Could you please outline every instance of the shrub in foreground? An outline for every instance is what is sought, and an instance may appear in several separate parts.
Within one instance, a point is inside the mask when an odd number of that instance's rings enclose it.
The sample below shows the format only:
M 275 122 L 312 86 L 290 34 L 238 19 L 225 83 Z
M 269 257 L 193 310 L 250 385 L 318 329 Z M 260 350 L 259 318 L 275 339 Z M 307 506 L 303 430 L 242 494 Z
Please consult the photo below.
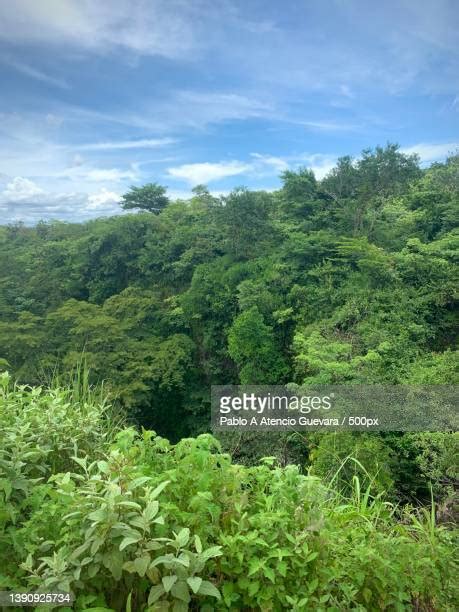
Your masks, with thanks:
M 393 507 L 380 494 L 374 498 L 355 476 L 345 497 L 316 477 L 305 475 L 295 466 L 277 467 L 274 459 L 266 458 L 259 465 L 250 467 L 235 465 L 210 434 L 172 444 L 148 431 L 138 434 L 133 428 L 111 431 L 96 404 L 91 405 L 98 418 L 87 422 L 83 441 L 77 415 L 81 407 L 70 402 L 66 409 L 67 418 L 74 419 L 76 445 L 71 448 L 68 428 L 53 429 L 53 447 L 60 449 L 56 460 L 46 438 L 38 435 L 47 422 L 57 420 L 56 397 L 65 397 L 65 392 L 10 388 L 5 380 L 0 406 L 1 421 L 11 424 L 0 431 L 0 587 L 31 590 L 38 586 L 71 590 L 76 596 L 75 610 L 324 610 L 455 610 L 457 571 L 454 558 L 454 530 L 436 526 L 434 509 L 416 512 Z M 29 431 L 31 448 L 22 453 L 11 438 L 12 427 Z M 39 397 L 40 410 L 34 411 L 34 398 Z M 25 486 L 16 488 L 18 473 Z

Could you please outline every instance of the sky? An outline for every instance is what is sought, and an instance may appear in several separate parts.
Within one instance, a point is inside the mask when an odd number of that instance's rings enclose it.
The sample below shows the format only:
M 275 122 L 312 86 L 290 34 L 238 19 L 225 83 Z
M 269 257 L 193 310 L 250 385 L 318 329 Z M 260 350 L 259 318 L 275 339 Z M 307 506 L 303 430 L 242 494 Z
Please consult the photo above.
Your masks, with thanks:
M 171 197 L 187 197 L 195 184 L 207 184 L 211 192 L 225 194 L 238 185 L 256 189 L 277 189 L 283 170 L 310 167 L 322 179 L 341 155 L 358 156 L 362 149 L 396 141 L 404 151 L 419 153 L 423 166 L 442 159 L 459 148 L 459 5 L 457 0 L 386 0 L 380 3 L 363 0 L 74 0 L 0 0 L 0 223 L 57 219 L 74 221 L 120 213 L 119 199 L 132 186 L 154 181 L 166 186 Z

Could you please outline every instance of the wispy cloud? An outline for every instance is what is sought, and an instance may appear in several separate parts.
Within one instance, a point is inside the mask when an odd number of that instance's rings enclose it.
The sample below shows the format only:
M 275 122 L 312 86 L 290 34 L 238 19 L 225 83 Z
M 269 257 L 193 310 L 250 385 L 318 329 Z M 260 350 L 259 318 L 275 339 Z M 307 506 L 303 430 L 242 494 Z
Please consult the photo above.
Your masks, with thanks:
M 66 80 L 53 76 L 23 62 L 8 56 L 0 56 L 0 62 L 8 67 L 17 71 L 24 75 L 53 86 L 63 89 L 69 89 L 70 86 Z
M 234 160 L 214 163 L 205 162 L 201 163 L 186 164 L 179 166 L 167 169 L 169 176 L 186 181 L 191 185 L 204 184 L 217 181 L 227 177 L 241 175 L 250 171 L 252 165 Z
M 292 122 L 305 127 L 306 129 L 325 132 L 339 132 L 354 131 L 360 127 L 359 125 L 353 123 L 336 121 L 330 120 L 292 120 Z
M 247 178 L 277 178 L 284 171 L 290 168 L 295 169 L 305 166 L 313 170 L 318 179 L 322 178 L 335 166 L 337 155 L 311 154 L 306 153 L 282 158 L 266 154 L 252 153 L 250 160 L 246 161 L 239 160 L 223 161 L 215 163 L 208 162 L 189 164 L 169 168 L 167 171 L 168 175 L 176 179 L 183 180 L 192 186 L 201 183 L 207 184 L 213 182 L 217 182 L 225 178 L 233 176 L 243 176 Z
M 54 178 L 67 179 L 75 182 L 105 183 L 119 183 L 125 181 L 135 181 L 139 179 L 138 171 L 133 167 L 127 169 L 113 168 L 102 168 L 86 167 L 82 165 L 75 165 L 54 174 Z
M 268 155 L 256 153 L 252 153 L 251 156 L 254 160 L 255 164 L 251 164 L 253 169 L 257 166 L 263 166 L 270 169 L 271 173 L 274 171 L 278 174 L 288 169 L 289 165 L 286 159 L 272 155 Z
M 269 101 L 249 96 L 229 92 L 199 91 L 188 90 L 176 92 L 174 96 L 176 100 L 175 104 L 179 106 L 184 117 L 190 116 L 193 123 L 193 115 L 197 118 L 203 117 L 207 123 L 217 122 L 234 119 L 244 119 L 260 117 L 270 117 L 275 111 L 274 107 Z
M 144 139 L 124 141 L 112 141 L 93 143 L 81 144 L 70 148 L 81 150 L 90 151 L 103 151 L 120 150 L 156 148 L 176 143 L 176 139 L 168 138 L 159 138 L 155 139 Z
M 237 120 L 241 121 L 259 118 L 280 119 L 280 114 L 274 103 L 254 96 L 233 93 L 225 91 L 190 90 L 170 89 L 165 96 L 145 96 L 135 102 L 134 106 L 126 106 L 121 110 L 108 110 L 102 107 L 97 109 L 75 104 L 57 103 L 55 113 L 66 117 L 68 122 L 98 126 L 120 126 L 156 135 L 182 133 L 184 129 L 202 130 L 209 126 Z
M 193 15 L 199 10 L 193 4 L 177 0 L 156 0 L 147 4 L 142 0 L 133 0 L 129 2 L 114 0 L 107 4 L 93 0 L 42 0 L 38 2 L 31 0 L 15 0 L 14 11 L 9 3 L 0 2 L 0 39 L 8 42 L 47 45 L 65 45 L 67 52 L 75 49 L 103 53 L 115 49 L 126 49 L 138 54 L 153 55 L 160 55 L 171 58 L 182 57 L 200 43 L 195 34 Z

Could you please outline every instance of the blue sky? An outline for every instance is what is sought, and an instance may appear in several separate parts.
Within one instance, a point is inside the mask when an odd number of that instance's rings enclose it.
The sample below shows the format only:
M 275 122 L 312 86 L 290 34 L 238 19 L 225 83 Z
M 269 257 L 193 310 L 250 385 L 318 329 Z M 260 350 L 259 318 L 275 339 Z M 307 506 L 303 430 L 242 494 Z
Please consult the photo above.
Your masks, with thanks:
M 43 219 L 79 220 L 119 212 L 118 198 L 131 186 L 156 181 L 167 186 L 172 197 L 186 197 L 196 183 L 206 183 L 212 192 L 225 193 L 235 186 L 272 189 L 279 185 L 279 175 L 285 168 L 311 167 L 321 179 L 342 154 L 358 155 L 363 148 L 397 141 L 408 152 L 418 152 L 424 165 L 444 158 L 459 147 L 459 6 L 456 0 L 404 0 L 377 2 L 358 0 L 53 0 L 0 0 L 0 71 L 2 82 L 0 102 L 0 222 L 23 220 L 28 223 Z

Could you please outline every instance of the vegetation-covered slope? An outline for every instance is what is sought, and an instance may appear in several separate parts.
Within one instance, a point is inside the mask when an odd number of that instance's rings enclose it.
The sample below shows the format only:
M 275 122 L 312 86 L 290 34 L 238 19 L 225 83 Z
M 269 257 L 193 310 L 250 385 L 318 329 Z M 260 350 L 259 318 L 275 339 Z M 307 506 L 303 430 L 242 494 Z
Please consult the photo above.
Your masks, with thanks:
M 415 156 L 404 155 L 395 145 L 364 152 L 359 159 L 342 158 L 328 176 L 319 182 L 309 170 L 285 171 L 281 190 L 270 193 L 239 189 L 222 198 L 213 197 L 205 187 L 197 186 L 191 200 L 169 202 L 160 186 L 133 189 L 124 199 L 127 209 L 140 204 L 142 212 L 77 224 L 41 223 L 32 228 L 19 225 L 0 227 L 0 360 L 21 383 L 38 384 L 55 372 L 66 372 L 80 361 L 83 351 L 93 382 L 106 381 L 130 417 L 173 441 L 208 431 L 210 385 L 226 383 L 457 383 L 457 331 L 459 156 L 421 170 Z M 230 439 L 223 442 L 248 464 L 264 454 L 277 454 L 285 463 L 315 463 L 318 474 L 332 473 L 351 450 L 377 473 L 379 490 L 391 490 L 399 500 L 429 500 L 429 479 L 443 498 L 458 478 L 448 435 L 402 436 L 312 436 L 305 441 L 257 437 L 236 446 Z
M 318 182 L 310 171 L 284 172 L 282 189 L 273 193 L 238 190 L 223 198 L 213 198 L 204 187 L 196 187 L 192 200 L 169 203 L 160 214 L 142 213 L 97 220 L 83 224 L 42 223 L 32 228 L 17 225 L 0 228 L 0 355 L 21 381 L 38 382 L 44 372 L 62 363 L 67 367 L 79 359 L 83 349 L 95 380 L 110 380 L 126 406 L 147 422 L 152 421 L 175 434 L 194 432 L 207 425 L 206 401 L 211 383 L 248 382 L 449 382 L 453 377 L 453 352 L 456 348 L 457 322 L 454 309 L 457 286 L 457 222 L 459 214 L 459 157 L 420 171 L 415 157 L 403 155 L 394 145 L 366 152 L 357 162 L 344 157 L 326 179 Z

